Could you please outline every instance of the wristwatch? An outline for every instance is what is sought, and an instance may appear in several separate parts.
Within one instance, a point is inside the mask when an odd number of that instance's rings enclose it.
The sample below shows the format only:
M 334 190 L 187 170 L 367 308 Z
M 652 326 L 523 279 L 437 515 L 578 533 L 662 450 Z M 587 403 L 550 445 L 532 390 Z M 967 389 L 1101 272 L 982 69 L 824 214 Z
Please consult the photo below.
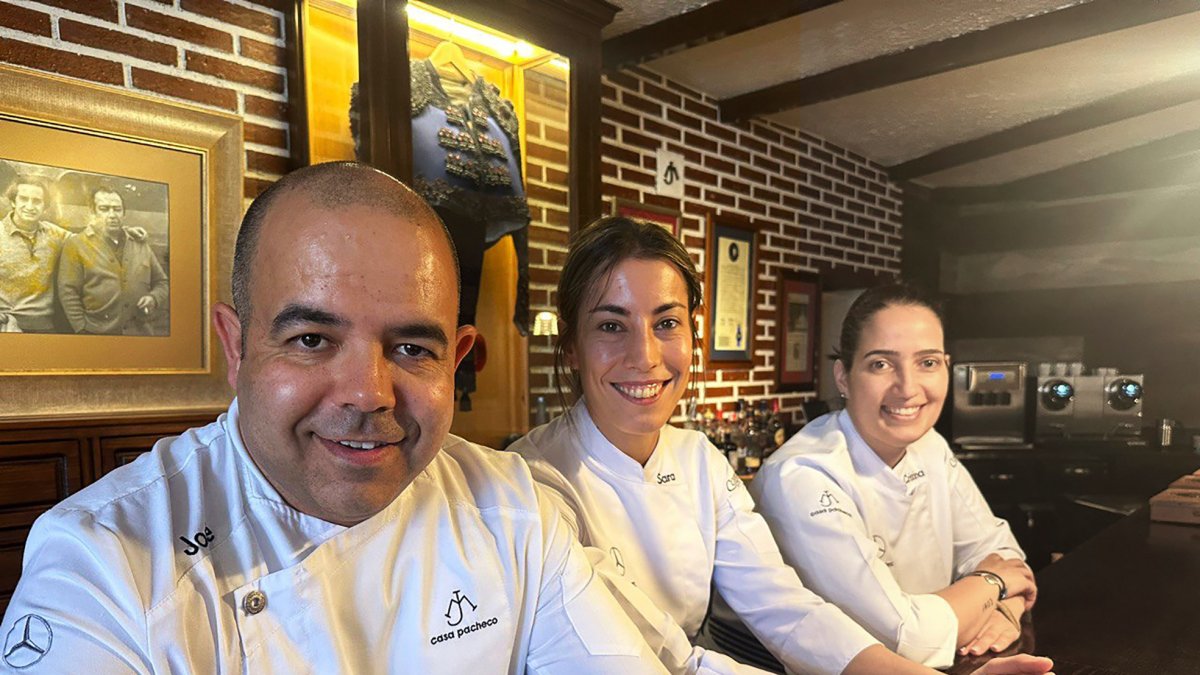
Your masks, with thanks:
M 967 576 L 978 576 L 982 578 L 988 583 L 997 587 L 998 591 L 998 600 L 1003 602 L 1007 597 L 1007 591 L 1006 584 L 1000 576 L 992 572 L 983 570 L 977 570 L 969 573 Z

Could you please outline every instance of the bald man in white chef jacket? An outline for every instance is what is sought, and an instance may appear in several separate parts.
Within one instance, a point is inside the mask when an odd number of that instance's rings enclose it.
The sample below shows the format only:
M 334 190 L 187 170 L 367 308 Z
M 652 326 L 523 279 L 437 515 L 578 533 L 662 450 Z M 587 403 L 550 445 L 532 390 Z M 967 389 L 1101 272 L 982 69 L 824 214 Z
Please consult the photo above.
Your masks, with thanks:
M 22 576 L 3 621 L 0 669 L 23 673 L 561 673 L 659 673 L 662 668 L 625 614 L 596 578 L 573 537 L 517 455 L 490 451 L 450 435 L 454 369 L 473 344 L 474 328 L 456 326 L 455 254 L 443 227 L 426 205 L 392 178 L 361 165 L 342 163 L 304 168 L 277 183 L 252 204 L 239 234 L 234 266 L 234 307 L 218 303 L 213 318 L 238 398 L 215 423 L 159 442 L 151 452 L 64 501 L 38 520 L 27 542 Z

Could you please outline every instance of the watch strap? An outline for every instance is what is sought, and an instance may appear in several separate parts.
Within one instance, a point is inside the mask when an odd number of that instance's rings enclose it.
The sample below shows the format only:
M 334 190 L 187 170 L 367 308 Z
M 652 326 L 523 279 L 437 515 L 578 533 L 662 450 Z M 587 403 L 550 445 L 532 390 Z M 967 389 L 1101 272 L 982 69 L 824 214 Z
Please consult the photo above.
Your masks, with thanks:
M 998 591 L 998 600 L 1003 602 L 1007 597 L 1007 591 L 1006 584 L 1000 576 L 992 572 L 984 570 L 977 570 L 969 573 L 967 576 L 978 576 L 982 578 L 988 583 L 997 587 Z

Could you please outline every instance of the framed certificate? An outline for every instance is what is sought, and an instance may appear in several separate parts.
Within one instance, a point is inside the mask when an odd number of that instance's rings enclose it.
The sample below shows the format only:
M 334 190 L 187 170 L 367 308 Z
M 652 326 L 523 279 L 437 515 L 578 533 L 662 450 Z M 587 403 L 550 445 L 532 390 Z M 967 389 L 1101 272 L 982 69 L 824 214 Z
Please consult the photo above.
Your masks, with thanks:
M 718 367 L 744 365 L 752 361 L 752 346 L 754 332 L 753 317 L 757 255 L 757 231 L 748 224 L 737 224 L 724 218 L 719 221 L 710 215 L 707 226 L 706 297 L 707 318 L 705 336 L 705 350 L 707 363 Z
M 820 291 L 820 278 L 815 274 L 786 271 L 779 278 L 776 300 L 777 312 L 776 321 L 777 343 L 777 390 L 783 392 L 815 390 L 818 367 L 818 350 Z

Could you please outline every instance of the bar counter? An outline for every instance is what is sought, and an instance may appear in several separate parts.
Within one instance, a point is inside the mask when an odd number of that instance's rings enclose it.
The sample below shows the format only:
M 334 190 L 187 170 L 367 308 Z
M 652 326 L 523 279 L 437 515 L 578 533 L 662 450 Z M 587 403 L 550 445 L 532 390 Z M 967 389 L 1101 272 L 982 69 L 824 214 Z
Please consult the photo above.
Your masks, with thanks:
M 1170 675 L 1200 672 L 1200 527 L 1150 522 L 1148 509 L 1142 507 L 1038 573 L 1039 597 L 1018 644 L 1003 654 L 1025 652 L 1051 657 L 1054 661 L 1057 675 Z M 956 675 L 969 673 L 990 657 L 961 658 L 949 672 Z

